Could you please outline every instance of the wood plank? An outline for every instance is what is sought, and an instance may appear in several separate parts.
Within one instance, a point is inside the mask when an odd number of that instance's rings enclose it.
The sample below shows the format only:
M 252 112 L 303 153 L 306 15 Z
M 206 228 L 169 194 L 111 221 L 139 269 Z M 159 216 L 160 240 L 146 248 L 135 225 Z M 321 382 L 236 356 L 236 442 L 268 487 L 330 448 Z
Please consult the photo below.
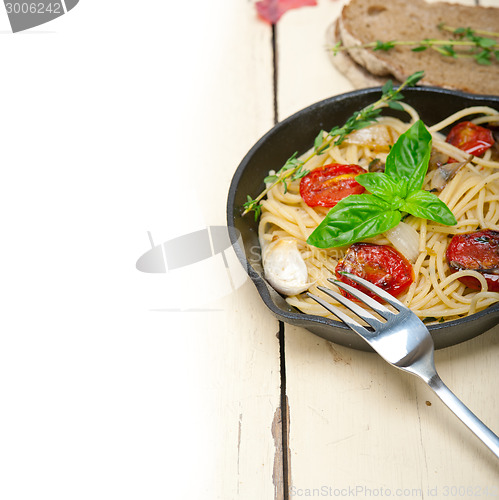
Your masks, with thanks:
M 479 486 L 485 491 L 497 491 L 498 461 L 450 412 L 421 381 L 390 366 L 374 354 L 360 352 L 326 342 L 303 329 L 285 325 L 286 382 L 290 416 L 290 497 L 309 496 L 334 496 L 354 491 L 361 497 L 385 494 L 423 498 L 457 494 L 446 488 Z M 297 10 L 286 15 L 278 26 L 279 68 L 279 87 L 278 102 L 281 119 L 307 105 L 329 96 L 350 90 L 349 84 L 332 66 L 323 50 L 323 39 L 326 28 L 339 12 L 341 2 L 328 2 L 324 0 L 317 7 Z M 436 353 L 436 364 L 442 378 L 461 399 L 495 431 L 499 433 L 499 409 L 495 397 L 495 381 L 499 375 L 499 366 L 494 361 L 499 353 L 498 327 L 477 338 Z
M 4 211 L 3 278 L 0 348 L 1 395 L 0 430 L 1 498 L 188 499 L 274 498 L 276 487 L 273 476 L 276 445 L 271 430 L 280 402 L 278 323 L 265 310 L 252 284 L 246 281 L 230 296 L 207 300 L 197 291 L 204 286 L 216 297 L 225 268 L 191 266 L 165 274 L 138 273 L 134 262 L 151 246 L 146 231 L 151 231 L 155 245 L 211 224 L 225 224 L 225 206 L 229 181 L 242 156 L 273 123 L 271 27 L 257 20 L 253 4 L 245 0 L 194 2 L 108 2 L 95 8 L 84 2 L 47 28 L 22 35 L 1 34 L 8 49 L 3 68 L 11 76 L 4 86 L 10 97 L 3 107 L 0 127 L 5 143 L 0 153 L 5 170 L 1 201 Z
M 279 121 L 295 112 L 315 102 L 354 89 L 349 81 L 339 73 L 329 60 L 326 43 L 326 29 L 340 13 L 345 0 L 331 2 L 327 1 L 320 1 L 316 7 L 305 7 L 287 12 L 277 26 L 278 80 L 278 99 Z
M 499 1 L 497 0 L 478 0 L 478 4 L 481 6 L 488 7 L 492 7 L 499 8 Z
M 206 482 L 204 492 L 199 485 L 196 493 L 189 491 L 188 498 L 282 498 L 282 454 L 280 418 L 280 373 L 278 323 L 265 308 L 254 286 L 246 276 L 236 291 L 209 304 L 219 312 L 203 314 L 195 321 L 198 326 L 195 336 L 197 342 L 191 362 L 197 364 L 198 382 L 205 395 L 199 402 L 198 416 L 208 437 L 193 444 L 206 471 L 203 477 L 211 476 L 211 482 Z M 203 152 L 193 163 L 198 165 L 191 177 L 205 220 L 212 224 L 225 224 L 225 202 L 231 178 L 238 164 L 249 149 L 273 124 L 273 69 L 271 27 L 257 18 L 253 3 L 242 0 L 230 3 L 219 1 L 209 5 L 210 12 L 215 8 L 206 29 L 218 42 L 210 49 L 209 68 L 201 79 L 205 100 L 200 104 L 201 122 L 196 118 L 198 137 L 197 150 Z M 242 269 L 234 254 L 228 253 L 231 271 L 242 273 Z M 202 277 L 216 290 L 220 274 L 215 273 Z M 196 329 L 191 327 L 187 330 L 191 336 Z
M 429 488 L 460 485 L 497 486 L 497 461 L 483 446 L 440 402 L 422 382 L 389 366 L 376 355 L 358 352 L 326 342 L 299 328 L 286 327 L 286 376 L 290 415 L 291 480 L 296 495 L 298 490 L 328 485 L 346 488 L 358 485 L 375 488 Z M 494 382 L 498 370 L 493 361 L 498 353 L 497 328 L 479 338 L 456 347 L 437 352 L 436 365 L 443 379 L 462 400 L 496 432 L 499 413 L 494 397 Z

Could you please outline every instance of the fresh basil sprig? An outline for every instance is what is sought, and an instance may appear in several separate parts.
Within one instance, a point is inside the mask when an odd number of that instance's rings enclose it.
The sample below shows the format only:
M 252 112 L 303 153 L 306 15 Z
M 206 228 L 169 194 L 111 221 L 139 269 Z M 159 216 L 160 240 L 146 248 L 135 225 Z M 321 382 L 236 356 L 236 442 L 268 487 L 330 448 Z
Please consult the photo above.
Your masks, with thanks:
M 420 119 L 408 130 L 400 136 L 388 155 L 384 172 L 359 174 L 355 179 L 371 194 L 350 195 L 342 200 L 330 210 L 327 216 L 308 238 L 307 242 L 311 245 L 322 248 L 340 247 L 378 235 L 396 226 L 400 221 L 404 212 L 418 217 L 429 219 L 445 225 L 455 225 L 457 221 L 448 207 L 435 195 L 422 189 L 430 158 L 432 137 Z

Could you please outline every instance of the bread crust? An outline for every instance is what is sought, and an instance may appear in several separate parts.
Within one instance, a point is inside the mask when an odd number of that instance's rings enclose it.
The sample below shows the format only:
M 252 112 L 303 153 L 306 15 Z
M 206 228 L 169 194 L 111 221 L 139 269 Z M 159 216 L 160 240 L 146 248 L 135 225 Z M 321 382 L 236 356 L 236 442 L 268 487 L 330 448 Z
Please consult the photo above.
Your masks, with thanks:
M 447 35 L 437 28 L 440 23 L 455 27 L 465 27 L 497 32 L 499 25 L 499 8 L 466 6 L 442 2 L 428 3 L 423 0 L 412 0 L 408 3 L 404 0 L 351 0 L 343 9 L 338 21 L 329 27 L 327 34 L 328 43 L 334 44 L 334 40 L 341 39 L 345 46 L 354 46 L 380 40 L 422 40 L 428 38 L 447 39 Z M 351 49 L 332 57 L 333 62 L 352 82 L 357 87 L 369 85 L 373 78 L 379 83 L 391 78 L 401 82 L 416 71 L 424 70 L 425 75 L 420 83 L 479 94 L 499 95 L 499 62 L 493 61 L 491 65 L 480 65 L 472 58 L 455 58 L 444 56 L 432 49 L 414 53 L 409 46 L 397 46 L 387 52 L 368 49 Z M 340 62 L 334 60 L 341 56 Z
M 378 86 L 382 86 L 388 78 L 379 77 L 372 74 L 363 67 L 355 62 L 346 51 L 340 51 L 335 56 L 331 50 L 329 53 L 329 57 L 332 63 L 356 88 L 360 88 Z M 327 44 L 333 46 L 339 41 L 338 22 L 335 22 L 330 25 L 326 34 Z

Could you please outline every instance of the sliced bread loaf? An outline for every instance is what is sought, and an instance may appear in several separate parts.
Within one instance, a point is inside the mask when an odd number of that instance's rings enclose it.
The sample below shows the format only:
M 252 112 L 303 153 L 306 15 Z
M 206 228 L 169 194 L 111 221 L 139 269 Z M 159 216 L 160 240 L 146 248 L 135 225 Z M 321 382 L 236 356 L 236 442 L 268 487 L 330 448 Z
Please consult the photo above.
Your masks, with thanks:
M 450 33 L 443 32 L 437 27 L 441 24 L 454 27 L 462 27 L 493 32 L 499 32 L 499 8 L 466 6 L 441 2 L 428 3 L 423 0 L 352 0 L 344 7 L 338 21 L 327 31 L 328 44 L 334 44 L 335 40 L 340 40 L 347 47 L 378 41 L 440 39 L 450 38 Z M 425 74 L 422 84 L 431 85 L 474 93 L 499 95 L 499 62 L 493 60 L 491 65 L 480 65 L 472 58 L 454 58 L 442 55 L 432 49 L 419 52 L 412 51 L 410 46 L 396 46 L 387 52 L 361 48 L 348 50 L 332 57 L 333 63 L 358 87 L 381 83 L 389 77 L 401 82 L 417 70 L 424 70 Z

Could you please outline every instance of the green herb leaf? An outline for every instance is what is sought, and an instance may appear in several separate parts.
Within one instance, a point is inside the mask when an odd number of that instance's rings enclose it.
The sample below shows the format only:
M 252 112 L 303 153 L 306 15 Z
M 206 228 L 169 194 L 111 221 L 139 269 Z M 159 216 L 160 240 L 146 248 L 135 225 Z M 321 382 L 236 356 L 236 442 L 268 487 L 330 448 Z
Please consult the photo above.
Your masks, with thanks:
M 404 96 L 402 94 L 398 93 L 399 94 L 395 94 L 391 97 L 391 101 L 390 102 L 394 101 L 403 100 L 404 98 Z M 390 104 L 389 102 L 388 104 Z
M 380 50 L 387 51 L 391 49 L 395 46 L 395 42 L 394 41 L 390 41 L 384 42 L 378 40 L 373 48 L 374 51 Z
M 408 87 L 415 86 L 424 75 L 424 71 L 418 71 L 410 75 L 406 81 L 406 86 Z
M 320 130 L 314 141 L 314 149 L 316 152 L 318 148 L 322 145 L 324 141 L 324 137 L 323 130 Z
M 272 182 L 253 200 L 249 201 L 244 204 L 243 216 L 251 211 L 259 212 L 260 202 L 265 196 L 269 190 L 279 183 L 283 183 L 285 193 L 288 188 L 288 180 L 296 180 L 301 178 L 309 172 L 303 168 L 305 164 L 315 156 L 321 154 L 328 149 L 333 146 L 341 144 L 348 134 L 352 132 L 373 124 L 381 114 L 382 108 L 385 105 L 402 98 L 401 90 L 406 87 L 415 85 L 423 75 L 421 71 L 413 74 L 396 89 L 393 89 L 393 85 L 391 81 L 385 85 L 381 98 L 374 103 L 352 114 L 342 127 L 334 126 L 326 136 L 321 139 L 317 136 L 314 142 L 314 150 L 308 157 L 301 161 L 296 158 L 297 152 L 292 155 L 286 162 L 282 168 L 276 173 L 277 179 Z
M 400 209 L 402 211 L 407 212 L 417 217 L 429 219 L 448 226 L 454 225 L 458 222 L 455 217 L 445 203 L 440 200 L 437 196 L 432 193 L 421 190 L 412 193 L 407 197 Z
M 451 31 L 454 37 L 447 40 L 432 38 L 427 38 L 420 40 L 397 40 L 369 42 L 359 45 L 346 46 L 338 43 L 331 49 L 335 55 L 344 50 L 363 48 L 375 51 L 388 51 L 397 46 L 412 46 L 411 51 L 416 52 L 423 51 L 430 47 L 444 56 L 453 58 L 466 57 L 472 57 L 480 64 L 491 64 L 491 55 L 495 53 L 499 44 L 496 39 L 480 35 L 488 35 L 499 37 L 499 33 L 468 28 L 452 28 L 443 23 L 439 23 L 438 28 L 443 31 Z M 463 51 L 462 48 L 469 49 Z M 485 51 L 481 53 L 481 48 Z
M 386 95 L 387 94 L 393 91 L 393 84 L 392 80 L 387 80 L 383 86 L 382 89 L 382 93 Z
M 267 183 L 265 184 L 276 182 L 274 181 L 278 180 L 278 176 L 276 175 L 271 175 L 264 178 L 264 183 Z
M 497 41 L 493 39 L 485 37 L 479 37 L 477 40 L 477 44 L 482 48 L 489 48 L 493 47 L 497 45 Z
M 491 63 L 491 52 L 487 50 L 484 50 L 474 56 L 476 61 L 480 64 L 483 65 L 490 65 Z
M 326 217 L 306 240 L 308 244 L 321 248 L 326 248 L 344 246 L 377 235 L 394 227 L 400 222 L 401 216 L 399 210 L 391 210 L 389 204 L 377 196 L 362 194 L 360 195 L 350 195 L 339 202 L 336 206 L 331 209 Z
M 325 140 L 324 136 L 325 132 L 321 130 L 314 140 L 314 151 L 317 155 L 321 155 L 322 154 L 328 149 L 329 145 Z
M 457 58 L 457 55 L 452 45 L 444 45 L 446 46 L 442 46 L 440 50 L 443 55 L 449 56 L 455 58 Z
M 404 109 L 402 105 L 398 102 L 396 101 L 392 101 L 387 105 L 392 109 L 402 111 L 404 111 Z
M 333 54 L 335 55 L 340 51 L 342 43 L 343 42 L 339 41 L 332 47 Z
M 302 178 L 309 173 L 309 170 L 305 169 L 303 165 L 303 164 L 290 176 L 290 180 L 293 181 L 298 180 Z
M 257 221 L 261 213 L 261 206 L 258 202 L 257 200 L 253 200 L 251 196 L 247 194 L 247 200 L 244 204 L 243 206 L 245 210 L 245 212 L 254 211 L 255 221 Z
M 431 150 L 431 145 L 432 137 L 420 119 L 411 128 L 401 135 L 391 150 L 387 158 L 385 169 L 385 173 L 390 176 L 393 180 L 400 183 L 406 178 L 406 191 L 402 193 L 403 198 L 412 192 L 421 189 L 428 167 Z
M 356 181 L 373 194 L 349 195 L 332 208 L 324 219 L 308 238 L 307 243 L 320 248 L 344 246 L 382 233 L 396 226 L 401 220 L 403 213 L 408 213 L 418 217 L 429 219 L 445 225 L 455 225 L 457 221 L 448 207 L 434 194 L 421 190 L 428 167 L 432 138 L 429 132 L 421 121 L 417 121 L 410 129 L 400 136 L 388 155 L 384 173 L 375 172 L 356 175 Z
M 293 169 L 299 166 L 300 162 L 297 158 L 298 152 L 295 152 L 286 162 L 283 166 L 279 171 L 278 174 L 280 174 L 287 170 Z
M 383 199 L 388 201 L 396 197 L 403 197 L 403 189 L 401 189 L 401 183 L 398 183 L 385 173 L 379 172 L 370 172 L 363 174 L 359 174 L 354 179 L 371 193 L 380 197 Z

